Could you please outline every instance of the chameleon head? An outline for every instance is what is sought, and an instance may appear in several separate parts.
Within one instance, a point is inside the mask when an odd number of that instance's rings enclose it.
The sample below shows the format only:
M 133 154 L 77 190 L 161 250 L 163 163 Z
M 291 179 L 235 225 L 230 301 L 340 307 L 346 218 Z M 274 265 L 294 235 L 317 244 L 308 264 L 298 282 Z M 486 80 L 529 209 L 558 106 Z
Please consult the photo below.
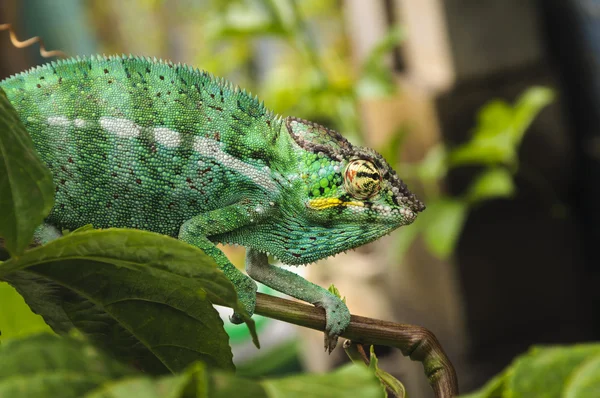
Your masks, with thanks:
M 292 138 L 301 149 L 299 163 L 300 167 L 299 180 L 297 187 L 301 186 L 301 205 L 292 210 L 295 214 L 287 219 L 302 220 L 297 227 L 303 229 L 305 239 L 295 239 L 292 246 L 301 249 L 291 253 L 280 253 L 276 256 L 285 263 L 308 263 L 356 247 L 374 240 L 401 226 L 412 223 L 419 212 L 424 210 L 425 206 L 408 189 L 380 154 L 368 148 L 355 147 L 338 133 L 314 123 L 294 118 L 287 118 L 286 126 Z

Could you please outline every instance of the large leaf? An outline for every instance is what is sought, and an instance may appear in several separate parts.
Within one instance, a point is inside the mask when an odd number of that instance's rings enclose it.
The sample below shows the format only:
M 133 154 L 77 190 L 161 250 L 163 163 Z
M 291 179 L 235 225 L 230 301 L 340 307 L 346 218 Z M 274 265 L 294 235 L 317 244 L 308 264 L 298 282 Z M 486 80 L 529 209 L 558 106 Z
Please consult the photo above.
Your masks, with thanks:
M 307 397 L 322 398 L 351 397 L 372 398 L 382 398 L 384 396 L 376 376 L 365 366 L 351 364 L 328 374 L 305 374 L 277 379 L 268 379 L 258 382 L 235 377 L 229 374 L 217 374 L 213 376 L 214 389 L 210 396 L 216 398 L 224 398 L 234 396 L 242 398 L 303 398 Z
M 134 374 L 132 370 L 109 358 L 83 342 L 72 339 L 61 338 L 47 334 L 43 334 L 31 338 L 8 341 L 0 345 L 0 397 L 18 398 L 23 397 L 43 397 L 79 398 L 88 391 L 110 380 Z
M 30 243 L 35 229 L 42 223 L 43 219 L 49 212 L 53 205 L 54 188 L 49 170 L 42 164 L 33 148 L 33 144 L 23 125 L 8 100 L 4 92 L 0 87 L 0 236 L 4 237 L 6 249 L 14 256 L 21 254 Z
M 129 331 L 125 327 L 112 317 L 100 306 L 69 289 L 38 275 L 25 271 L 19 271 L 9 275 L 6 279 L 13 286 L 23 295 L 30 308 L 37 314 L 42 314 L 44 319 L 56 333 L 65 334 L 77 330 L 87 337 L 89 341 L 99 348 L 111 353 L 115 358 L 125 363 L 132 364 L 147 373 L 154 374 L 170 373 L 163 363 Z M 11 312 L 10 306 L 5 312 Z
M 181 370 L 196 360 L 202 360 L 211 365 L 228 369 L 233 367 L 227 335 L 224 331 L 222 322 L 210 301 L 218 302 L 235 308 L 242 313 L 243 309 L 239 304 L 232 284 L 216 266 L 213 261 L 200 250 L 172 238 L 148 232 L 133 230 L 109 229 L 85 231 L 71 234 L 25 253 L 19 259 L 11 259 L 0 265 L 0 277 L 25 269 L 60 285 L 91 302 L 123 327 L 173 371 Z M 49 317 L 54 315 L 39 312 L 42 316 Z M 253 322 L 249 320 L 249 326 L 253 328 Z
M 464 396 L 464 398 L 498 398 L 502 397 L 521 398 L 535 397 L 552 398 L 589 398 L 599 396 L 600 388 L 600 344 L 581 344 L 573 346 L 543 347 L 535 347 L 525 354 L 517 358 L 502 374 L 497 376 L 480 390 Z
M 180 374 L 152 379 L 146 376 L 140 376 L 133 378 L 123 379 L 116 382 L 108 383 L 97 389 L 87 394 L 84 398 L 128 398 L 132 397 L 155 398 L 208 398 L 207 392 L 208 386 L 208 376 L 205 367 L 202 363 L 196 363 L 189 368 L 184 372 Z

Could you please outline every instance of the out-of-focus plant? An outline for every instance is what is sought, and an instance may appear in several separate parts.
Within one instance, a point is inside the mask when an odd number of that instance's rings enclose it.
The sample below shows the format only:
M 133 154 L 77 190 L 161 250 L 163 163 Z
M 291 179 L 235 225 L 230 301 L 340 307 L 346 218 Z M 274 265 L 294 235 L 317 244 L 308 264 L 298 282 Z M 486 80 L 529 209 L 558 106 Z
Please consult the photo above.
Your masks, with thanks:
M 0 397 L 50 397 L 125 398 L 133 396 L 145 398 L 164 397 L 180 398 L 195 397 L 199 398 L 240 396 L 261 398 L 290 397 L 323 397 L 340 396 L 381 397 L 381 391 L 375 375 L 365 367 L 350 364 L 326 375 L 311 375 L 307 374 L 277 379 L 264 379 L 257 381 L 237 377 L 232 374 L 212 368 L 201 362 L 193 363 L 177 374 L 154 376 L 124 365 L 81 338 L 52 336 L 45 334 L 7 341 L 0 346 L 0 360 L 3 365 L 0 371 Z
M 525 132 L 538 113 L 553 100 L 554 95 L 551 89 L 543 87 L 532 87 L 524 92 L 513 105 L 501 100 L 494 100 L 484 106 L 479 112 L 477 125 L 469 141 L 455 148 L 440 144 L 430 149 L 422 161 L 416 164 L 405 164 L 399 167 L 404 178 L 417 180 L 423 185 L 427 199 L 427 210 L 421 214 L 410 228 L 406 228 L 399 236 L 400 255 L 406 251 L 416 236 L 421 234 L 429 250 L 438 257 L 446 258 L 452 253 L 462 229 L 469 210 L 487 200 L 512 197 L 515 193 L 513 178 L 519 167 L 517 153 Z M 479 166 L 482 170 L 462 195 L 457 197 L 450 196 L 440 190 L 441 181 L 451 169 L 466 166 Z
M 464 398 L 500 398 L 504 397 L 519 398 L 539 397 L 550 398 L 591 398 L 600 396 L 600 344 L 580 344 L 572 346 L 561 346 L 533 347 L 526 353 L 518 357 L 500 374 L 495 377 L 479 390 L 470 394 L 460 396 Z

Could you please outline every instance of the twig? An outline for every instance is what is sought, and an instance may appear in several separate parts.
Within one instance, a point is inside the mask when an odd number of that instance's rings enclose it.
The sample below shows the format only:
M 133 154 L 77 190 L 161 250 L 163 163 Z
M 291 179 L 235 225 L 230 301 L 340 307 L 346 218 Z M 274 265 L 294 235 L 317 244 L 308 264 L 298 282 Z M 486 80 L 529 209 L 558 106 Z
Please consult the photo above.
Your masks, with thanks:
M 14 47 L 19 48 L 25 48 L 39 42 L 40 50 L 40 55 L 45 58 L 55 57 L 59 57 L 66 58 L 67 54 L 61 51 L 57 50 L 47 51 L 45 47 L 42 39 L 38 36 L 27 39 L 23 41 L 19 41 L 10 23 L 6 23 L 4 24 L 0 24 L 0 31 L 4 30 L 8 30 L 11 42 Z
M 456 374 L 452 365 L 435 336 L 425 328 L 417 326 L 397 323 L 359 316 L 352 315 L 350 324 L 342 336 L 357 343 L 366 344 L 384 345 L 398 348 L 404 356 L 408 356 L 413 360 L 422 362 L 427 378 L 437 398 L 450 398 L 458 395 L 458 384 Z M 325 315 L 323 310 L 312 306 L 289 300 L 258 293 L 255 313 L 260 315 L 317 330 L 325 330 Z

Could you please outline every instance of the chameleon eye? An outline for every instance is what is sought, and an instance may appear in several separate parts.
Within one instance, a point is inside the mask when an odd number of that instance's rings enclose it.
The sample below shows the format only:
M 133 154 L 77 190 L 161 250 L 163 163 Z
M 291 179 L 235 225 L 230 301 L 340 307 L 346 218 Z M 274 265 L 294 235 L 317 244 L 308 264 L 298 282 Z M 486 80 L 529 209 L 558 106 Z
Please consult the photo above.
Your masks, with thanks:
M 369 161 L 360 159 L 350 162 L 346 168 L 344 178 L 344 184 L 347 192 L 357 199 L 366 199 L 373 196 L 379 191 L 382 177 L 377 167 Z

